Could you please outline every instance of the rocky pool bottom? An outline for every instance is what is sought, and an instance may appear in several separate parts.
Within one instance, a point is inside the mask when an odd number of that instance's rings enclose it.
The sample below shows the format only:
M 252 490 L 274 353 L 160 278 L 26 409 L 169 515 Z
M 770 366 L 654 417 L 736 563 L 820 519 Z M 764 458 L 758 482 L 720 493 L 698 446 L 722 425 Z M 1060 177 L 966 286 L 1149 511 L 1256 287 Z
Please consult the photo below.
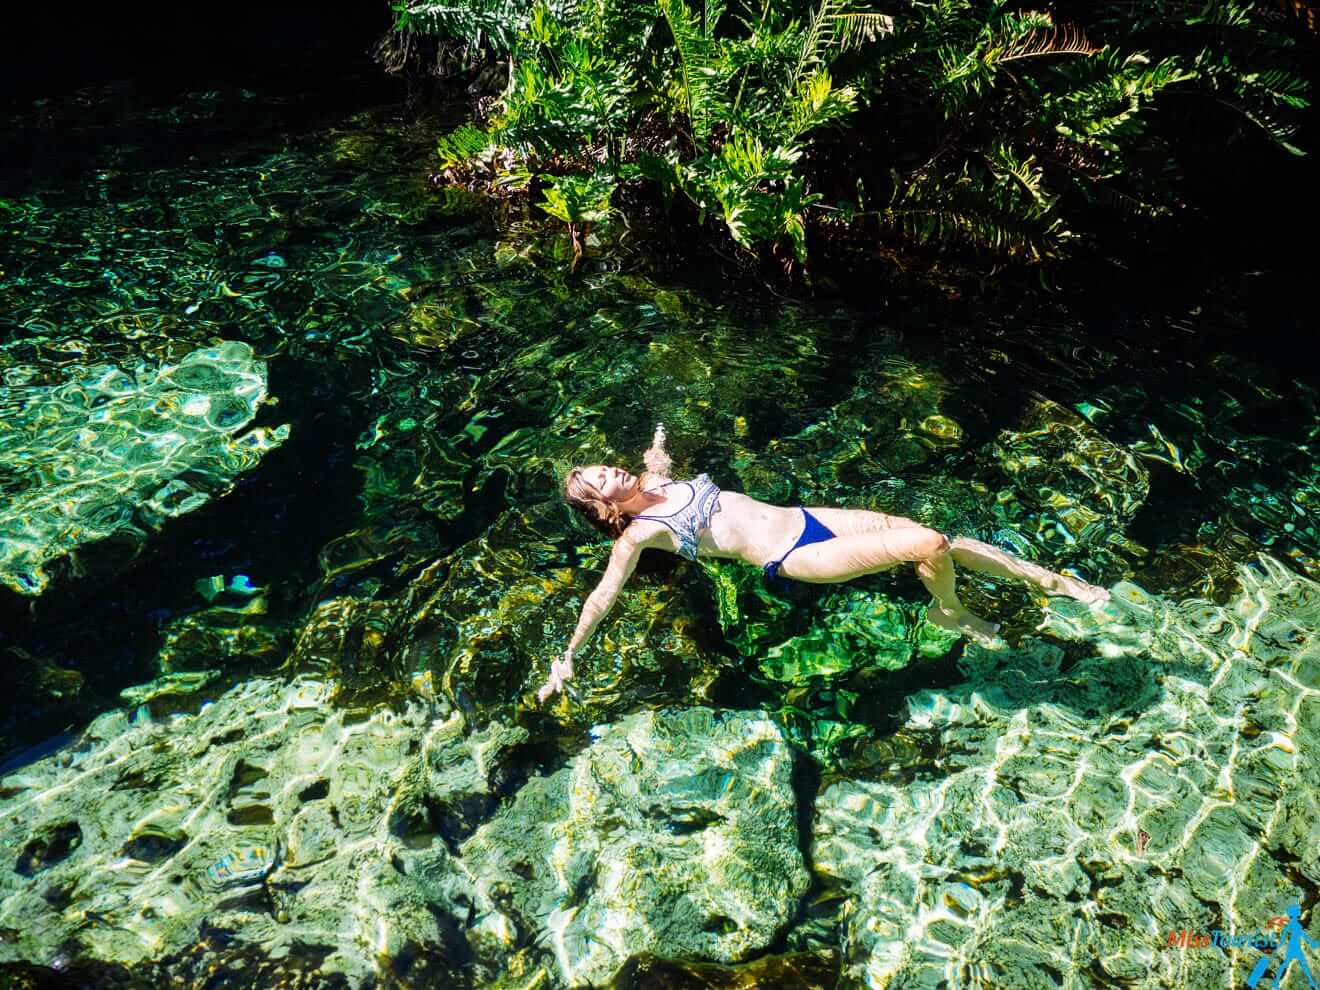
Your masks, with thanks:
M 15 858 L 0 875 L 0 951 L 4 958 L 84 975 L 113 972 L 157 986 L 214 986 L 228 976 L 258 986 L 639 986 L 654 978 L 716 987 L 738 962 L 780 984 L 880 987 L 1237 987 L 1262 956 L 1260 948 L 1170 944 L 1171 932 L 1262 932 L 1294 902 L 1310 911 L 1320 879 L 1320 772 L 1309 755 L 1320 746 L 1320 586 L 1265 557 L 1241 568 L 1229 602 L 1170 601 L 1123 582 L 1103 608 L 1052 599 L 1037 632 L 998 652 L 967 647 L 960 684 L 910 694 L 902 727 L 850 778 L 795 773 L 803 759 L 768 713 L 691 707 L 634 712 L 595 726 L 561 765 L 528 774 L 528 730 L 499 720 L 481 726 L 422 686 L 405 705 L 337 705 L 335 680 L 308 675 L 249 679 L 192 712 L 155 717 L 149 704 L 102 714 L 71 744 L 0 779 L 0 842 Z M 653 975 L 660 958 L 689 960 L 666 978 Z

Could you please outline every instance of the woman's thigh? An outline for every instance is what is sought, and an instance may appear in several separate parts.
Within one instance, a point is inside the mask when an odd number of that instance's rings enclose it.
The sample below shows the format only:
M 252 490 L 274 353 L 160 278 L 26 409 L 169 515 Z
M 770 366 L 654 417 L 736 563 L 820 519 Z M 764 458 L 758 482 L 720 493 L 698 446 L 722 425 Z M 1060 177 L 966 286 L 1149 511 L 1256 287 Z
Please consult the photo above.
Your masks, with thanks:
M 838 537 L 903 528 L 919 526 L 920 524 L 910 519 L 869 510 L 832 507 L 818 507 L 806 506 L 807 510 Z
M 924 560 L 948 547 L 945 537 L 937 531 L 915 525 L 840 536 L 794 550 L 781 564 L 778 572 L 784 577 L 810 583 L 828 583 L 844 581 L 866 574 L 886 570 L 905 562 Z

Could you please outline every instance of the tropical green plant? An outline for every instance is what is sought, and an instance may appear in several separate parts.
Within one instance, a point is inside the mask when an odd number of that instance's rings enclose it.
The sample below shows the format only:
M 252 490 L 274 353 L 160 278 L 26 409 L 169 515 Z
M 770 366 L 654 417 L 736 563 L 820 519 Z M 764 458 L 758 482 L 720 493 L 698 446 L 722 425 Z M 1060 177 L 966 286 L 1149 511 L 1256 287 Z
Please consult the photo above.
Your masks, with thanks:
M 437 154 L 442 169 L 454 169 L 485 153 L 491 145 L 490 137 L 486 132 L 470 123 L 465 123 L 453 131 L 441 136 L 437 142 Z
M 435 35 L 459 41 L 501 55 L 510 53 L 518 46 L 520 34 L 527 29 L 532 6 L 525 0 L 459 0 L 455 2 L 435 2 L 431 0 L 393 0 L 390 7 L 395 14 L 394 31 Z M 551 15 L 559 19 L 572 18 L 576 4 L 571 0 L 545 0 Z
M 446 32 L 509 58 L 508 85 L 481 129 L 459 130 L 441 142 L 442 164 L 507 148 L 508 169 L 547 185 L 545 209 L 567 215 L 588 190 L 651 184 L 668 204 L 687 200 L 700 220 L 719 218 L 735 243 L 752 251 L 782 245 L 801 263 L 821 221 L 873 231 L 875 237 L 939 251 L 970 249 L 1000 259 L 1034 263 L 1063 256 L 1113 219 L 1159 221 L 1181 204 L 1181 166 L 1189 162 L 1166 106 L 1224 113 L 1240 139 L 1254 133 L 1288 153 L 1309 92 L 1294 36 L 1305 28 L 1246 0 L 1154 0 L 1138 5 L 1058 0 L 1039 10 L 1005 0 L 912 0 L 884 11 L 861 5 L 865 0 L 564 0 L 557 5 L 499 0 L 457 0 L 453 7 L 414 2 L 397 6 L 403 30 Z M 862 188 L 874 190 L 879 207 L 862 200 Z
M 540 207 L 553 217 L 567 224 L 573 251 L 572 268 L 576 268 L 584 253 L 586 239 L 594 225 L 607 222 L 615 212 L 610 201 L 616 185 L 614 178 L 604 174 L 595 173 L 586 175 L 567 175 L 550 177 Z

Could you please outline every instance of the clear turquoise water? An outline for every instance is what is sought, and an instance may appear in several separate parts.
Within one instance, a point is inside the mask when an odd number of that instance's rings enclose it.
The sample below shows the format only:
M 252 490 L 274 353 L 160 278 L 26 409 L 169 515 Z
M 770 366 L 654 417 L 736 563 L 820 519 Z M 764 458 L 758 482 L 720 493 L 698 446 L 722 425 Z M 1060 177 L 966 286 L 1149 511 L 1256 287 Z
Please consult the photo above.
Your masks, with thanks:
M 164 104 L 109 87 L 21 110 L 7 122 L 21 163 L 0 178 L 0 549 L 4 650 L 15 676 L 4 704 L 0 830 L 14 862 L 0 881 L 0 957 L 16 980 L 45 969 L 76 979 L 138 978 L 148 985 L 669 986 L 1238 986 L 1261 952 L 1168 945 L 1169 932 L 1257 931 L 1296 902 L 1309 931 L 1320 878 L 1315 839 L 1317 488 L 1318 397 L 1307 368 L 1250 358 L 1253 326 L 1278 317 L 1222 292 L 1079 312 L 1048 296 L 998 309 L 930 302 L 880 288 L 869 302 L 794 301 L 655 262 L 609 240 L 571 277 L 557 231 L 426 186 L 429 148 L 445 114 L 411 109 L 354 83 L 321 98 L 240 90 L 184 94 Z M 567 466 L 603 458 L 634 466 L 657 420 L 668 424 L 676 467 L 773 502 L 873 507 L 987 541 L 1116 589 L 1114 604 L 1096 613 L 975 578 L 960 586 L 969 607 L 1004 624 L 1008 648 L 993 654 L 949 640 L 924 623 L 925 592 L 909 573 L 771 594 L 753 568 L 649 558 L 579 664 L 576 696 L 538 707 L 533 698 L 608 550 L 557 499 Z M 707 709 L 734 720 L 728 739 L 707 721 Z

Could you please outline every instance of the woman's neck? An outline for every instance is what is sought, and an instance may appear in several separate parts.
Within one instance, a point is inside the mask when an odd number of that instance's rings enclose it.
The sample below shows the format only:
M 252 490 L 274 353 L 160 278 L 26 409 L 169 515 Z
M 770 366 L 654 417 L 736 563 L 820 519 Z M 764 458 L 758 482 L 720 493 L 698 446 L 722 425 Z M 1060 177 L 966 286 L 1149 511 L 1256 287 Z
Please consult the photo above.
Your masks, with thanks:
M 639 479 L 637 490 L 627 499 L 618 503 L 619 510 L 625 514 L 632 516 L 645 512 L 656 505 L 663 503 L 667 500 L 667 492 L 659 485 L 654 485 L 655 476 L 645 473 Z M 668 483 L 668 479 L 664 479 L 664 483 Z
M 665 475 L 649 472 L 643 472 L 640 478 L 641 486 L 641 490 L 645 493 L 658 493 L 663 487 L 674 484 L 674 480 Z

